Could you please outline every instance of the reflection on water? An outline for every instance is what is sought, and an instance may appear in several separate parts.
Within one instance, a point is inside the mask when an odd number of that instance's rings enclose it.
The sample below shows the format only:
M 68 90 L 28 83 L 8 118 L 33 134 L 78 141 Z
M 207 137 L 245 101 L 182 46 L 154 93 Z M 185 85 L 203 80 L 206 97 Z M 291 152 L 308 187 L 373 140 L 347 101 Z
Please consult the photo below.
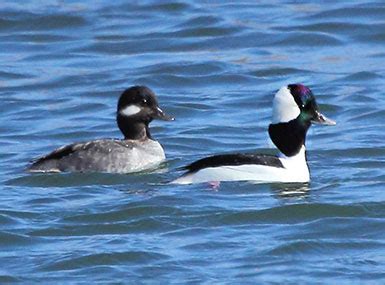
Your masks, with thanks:
M 310 194 L 311 188 L 309 187 L 309 183 L 286 183 L 288 184 L 282 183 L 284 184 L 273 184 L 271 185 L 271 189 L 273 192 L 275 197 L 279 199 L 289 199 L 287 198 L 294 199 L 292 198 L 299 199 L 305 199 L 309 197 L 311 193 Z

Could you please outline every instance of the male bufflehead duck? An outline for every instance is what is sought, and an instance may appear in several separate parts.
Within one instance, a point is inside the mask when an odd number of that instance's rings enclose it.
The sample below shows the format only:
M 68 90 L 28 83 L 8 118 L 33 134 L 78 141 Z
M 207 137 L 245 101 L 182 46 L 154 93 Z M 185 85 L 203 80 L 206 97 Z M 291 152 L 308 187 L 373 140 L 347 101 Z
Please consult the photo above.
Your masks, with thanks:
M 325 125 L 336 125 L 334 121 L 329 119 L 320 113 L 314 96 L 309 88 L 301 84 L 292 84 L 283 87 L 277 92 L 273 100 L 273 111 L 272 122 L 269 126 L 268 132 L 271 139 L 279 151 L 279 156 L 252 154 L 232 154 L 216 155 L 201 159 L 183 168 L 188 171 L 177 179 L 172 182 L 178 184 L 187 184 L 207 182 L 230 181 L 279 182 L 289 183 L 290 182 L 308 182 L 310 179 L 309 169 L 306 161 L 305 144 L 306 134 L 311 124 L 314 123 Z
M 174 118 L 167 116 L 159 107 L 155 94 L 148 88 L 144 86 L 133 86 L 123 92 L 118 102 L 117 109 L 117 125 L 124 136 L 124 140 L 116 139 L 103 139 L 80 143 L 76 143 L 61 147 L 48 154 L 36 160 L 27 170 L 31 172 L 97 172 L 120 173 L 129 173 L 144 170 L 155 167 L 160 163 L 165 160 L 165 154 L 161 145 L 155 140 L 151 136 L 149 129 L 149 124 L 153 119 L 170 120 L 174 120 Z

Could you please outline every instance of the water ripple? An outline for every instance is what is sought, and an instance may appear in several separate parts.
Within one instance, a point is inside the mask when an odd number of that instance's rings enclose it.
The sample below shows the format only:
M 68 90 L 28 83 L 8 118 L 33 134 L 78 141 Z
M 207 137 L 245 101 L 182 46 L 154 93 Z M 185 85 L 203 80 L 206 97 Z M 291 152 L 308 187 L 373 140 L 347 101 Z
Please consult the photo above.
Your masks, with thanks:
M 103 265 L 107 266 L 122 263 L 131 263 L 136 265 L 141 264 L 146 264 L 160 260 L 167 259 L 169 256 L 153 252 L 130 251 L 128 252 L 121 252 L 103 253 L 93 254 L 76 258 L 70 258 L 56 262 L 47 266 L 43 266 L 42 270 L 55 271 L 67 270 L 71 270 L 80 268 L 93 267 Z

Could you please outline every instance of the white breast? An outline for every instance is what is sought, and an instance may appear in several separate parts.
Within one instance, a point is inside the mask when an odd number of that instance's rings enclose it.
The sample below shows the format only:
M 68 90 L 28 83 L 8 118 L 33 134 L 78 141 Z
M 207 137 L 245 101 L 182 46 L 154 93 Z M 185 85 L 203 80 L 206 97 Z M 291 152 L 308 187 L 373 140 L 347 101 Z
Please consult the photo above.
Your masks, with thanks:
M 120 153 L 115 153 L 116 157 L 115 160 L 111 159 L 111 161 L 115 161 L 115 163 L 111 163 L 110 166 L 109 172 L 127 173 L 140 171 L 148 169 L 155 167 L 160 163 L 165 160 L 165 154 L 163 149 L 159 142 L 152 140 L 147 140 L 137 144 L 131 149 L 128 152 L 127 149 Z

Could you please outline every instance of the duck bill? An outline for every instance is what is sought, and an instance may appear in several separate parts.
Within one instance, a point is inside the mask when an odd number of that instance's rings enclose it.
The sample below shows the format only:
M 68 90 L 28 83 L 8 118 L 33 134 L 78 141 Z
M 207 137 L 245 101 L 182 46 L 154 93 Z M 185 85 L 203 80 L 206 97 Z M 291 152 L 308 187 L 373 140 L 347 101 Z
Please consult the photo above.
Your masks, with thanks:
M 175 118 L 170 116 L 166 115 L 163 110 L 158 107 L 157 106 L 153 113 L 153 118 L 156 119 L 167 121 L 171 121 L 175 120 Z
M 316 114 L 315 118 L 313 118 L 311 122 L 315 124 L 324 125 L 330 125 L 328 126 L 336 125 L 336 123 L 335 121 L 328 118 L 324 115 L 317 111 L 316 110 Z

